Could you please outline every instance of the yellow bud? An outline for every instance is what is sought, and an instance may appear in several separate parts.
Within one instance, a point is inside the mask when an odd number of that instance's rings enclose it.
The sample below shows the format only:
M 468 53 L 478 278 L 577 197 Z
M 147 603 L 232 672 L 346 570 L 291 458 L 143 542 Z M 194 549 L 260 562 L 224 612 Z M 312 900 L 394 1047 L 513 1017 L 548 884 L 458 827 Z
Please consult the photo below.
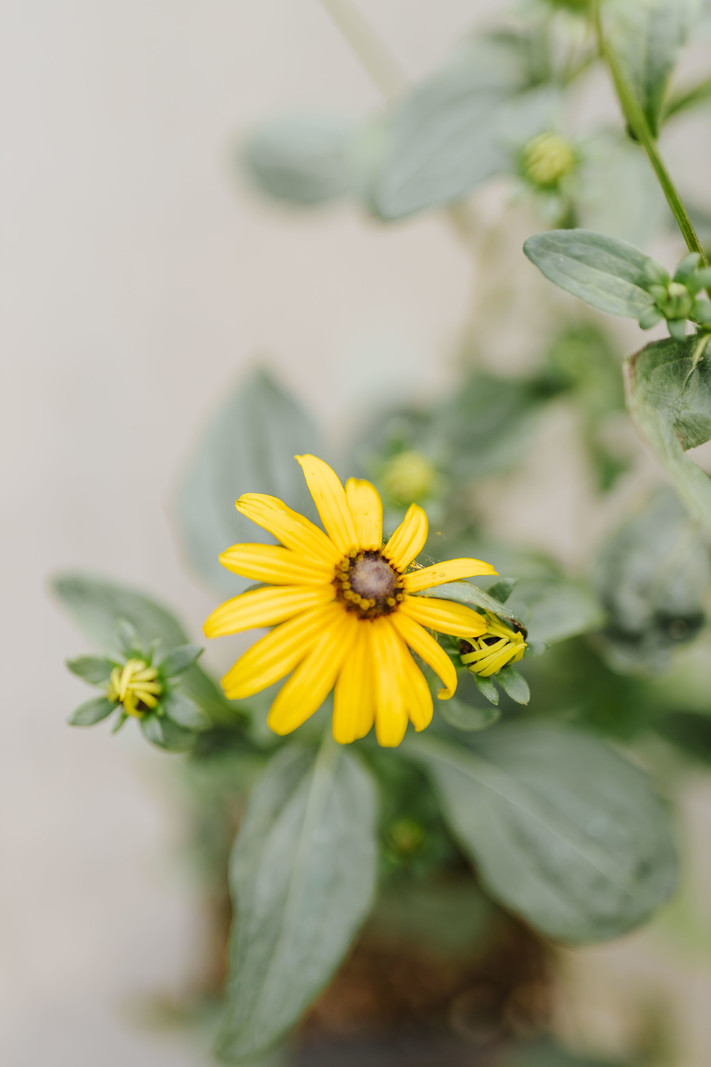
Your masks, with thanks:
M 525 145 L 521 157 L 521 164 L 524 176 L 533 184 L 542 187 L 553 186 L 573 170 L 576 163 L 576 156 L 573 146 L 564 138 L 557 133 L 545 132 L 536 136 Z
M 382 475 L 382 487 L 387 496 L 398 503 L 409 504 L 427 497 L 432 491 L 436 478 L 436 469 L 429 458 L 417 451 L 404 451 L 388 461 Z

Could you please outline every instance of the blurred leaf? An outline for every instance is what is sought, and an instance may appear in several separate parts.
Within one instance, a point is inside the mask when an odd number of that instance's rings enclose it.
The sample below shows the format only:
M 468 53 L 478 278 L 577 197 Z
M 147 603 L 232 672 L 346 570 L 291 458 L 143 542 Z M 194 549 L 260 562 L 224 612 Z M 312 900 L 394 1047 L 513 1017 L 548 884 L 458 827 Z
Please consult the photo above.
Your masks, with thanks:
M 496 174 L 511 169 L 515 150 L 537 133 L 550 126 L 560 100 L 557 92 L 549 86 L 525 90 L 525 74 L 521 67 L 521 56 L 501 43 L 498 53 L 491 38 L 485 46 L 478 44 L 476 52 L 463 51 L 459 58 L 413 89 L 396 108 L 391 120 L 389 140 L 385 147 L 381 171 L 373 190 L 374 210 L 384 219 L 395 219 L 456 200 Z
M 472 739 L 467 752 L 428 735 L 405 743 L 408 755 L 423 764 L 438 787 L 446 817 L 461 846 L 475 864 L 480 880 L 492 897 L 547 936 L 575 943 L 613 938 L 644 922 L 670 895 L 676 883 L 676 858 L 668 820 L 645 775 L 592 737 L 539 725 L 497 727 Z
M 186 644 L 189 638 L 182 626 L 169 610 L 136 590 L 102 579 L 83 574 L 65 574 L 55 578 L 52 584 L 53 590 L 87 638 L 100 648 L 110 653 L 116 650 L 118 642 L 116 624 L 119 619 L 129 622 L 136 630 L 139 639 L 145 646 L 159 638 L 162 650 L 170 650 Z M 209 676 L 196 664 L 187 670 L 181 681 L 182 690 L 197 702 L 211 717 L 224 721 L 236 721 L 236 708 L 224 698 L 221 691 Z
M 704 604 L 709 582 L 708 548 L 702 543 L 695 523 L 670 489 L 663 489 L 658 492 L 620 526 L 603 545 L 594 566 L 594 583 L 609 618 L 602 636 L 603 647 L 612 664 L 623 670 L 636 669 L 660 670 L 668 667 L 670 650 L 695 637 L 705 622 Z
M 551 282 L 592 306 L 606 313 L 636 318 L 655 302 L 647 290 L 650 283 L 645 271 L 645 265 L 655 262 L 629 243 L 591 231 L 575 229 L 571 230 L 556 230 L 531 236 L 524 243 L 524 253 Z
M 65 662 L 71 672 L 91 684 L 100 685 L 108 685 L 111 673 L 115 665 L 114 661 L 102 657 L 90 656 L 82 656 Z
M 526 626 L 533 641 L 551 644 L 581 634 L 599 630 L 604 622 L 604 611 L 595 593 L 588 583 L 581 580 L 551 577 L 539 579 L 523 579 L 518 582 L 507 604 L 510 610 L 517 613 L 516 617 Z
M 630 412 L 639 430 L 671 477 L 679 494 L 690 511 L 704 526 L 707 531 L 711 531 L 711 479 L 684 453 L 689 449 L 702 444 L 711 438 L 711 358 L 708 352 L 710 334 L 689 336 L 682 341 L 670 339 L 652 343 L 628 360 L 628 400 Z
M 192 644 L 187 644 L 173 649 L 163 656 L 156 660 L 164 677 L 171 678 L 184 672 L 197 661 L 204 650 L 199 646 Z
M 155 713 L 145 715 L 138 720 L 142 732 L 147 740 L 162 750 L 177 753 L 189 751 L 194 746 L 196 738 L 195 732 L 184 728 L 165 716 Z
M 239 383 L 209 423 L 190 459 L 178 490 L 177 515 L 180 532 L 189 561 L 197 573 L 218 593 L 235 595 L 247 587 L 247 581 L 225 570 L 219 563 L 219 554 L 235 543 L 274 541 L 265 531 L 236 512 L 235 501 L 241 494 L 252 492 L 273 495 L 299 510 L 307 494 L 301 469 L 294 458 L 295 454 L 314 452 L 320 456 L 319 435 L 312 421 L 296 400 L 264 370 L 256 370 Z
M 85 702 L 76 709 L 66 721 L 71 725 L 78 726 L 91 726 L 101 721 L 106 718 L 116 709 L 117 705 L 115 702 L 109 700 L 105 697 L 96 697 Z
M 701 0 L 636 0 L 606 0 L 602 7 L 604 32 L 607 46 L 613 50 L 643 111 L 652 136 L 658 136 L 659 124 L 669 80 L 680 52 L 694 26 L 701 16 Z
M 483 705 L 476 706 L 468 704 L 454 697 L 448 700 L 439 702 L 438 709 L 443 719 L 451 726 L 457 729 L 469 732 L 484 730 L 493 725 L 500 717 L 501 711 L 490 703 Z
M 548 402 L 557 392 L 547 380 L 502 378 L 474 372 L 457 389 L 453 396 L 434 411 L 438 429 L 447 444 L 452 481 L 470 483 L 481 478 L 502 474 L 520 465 L 522 453 Z
M 586 230 L 609 235 L 637 246 L 644 246 L 665 223 L 668 216 L 667 205 L 654 174 L 643 152 L 623 134 L 617 132 L 613 135 L 604 135 L 587 148 L 582 174 L 583 188 L 575 204 L 580 226 Z
M 701 713 L 686 711 L 673 711 L 661 717 L 655 724 L 657 729 L 666 739 L 674 744 L 693 760 L 708 765 L 711 761 L 711 716 Z
M 211 720 L 195 702 L 181 692 L 171 691 L 161 702 L 162 709 L 172 722 L 185 729 L 193 732 L 197 732 L 208 729 L 211 725 Z
M 497 682 L 512 701 L 522 705 L 527 705 L 530 700 L 530 690 L 527 681 L 520 673 L 510 666 L 507 666 L 498 671 L 495 677 Z
M 227 1007 L 217 1050 L 224 1060 L 240 1063 L 266 1049 L 294 1025 L 329 980 L 371 907 L 376 867 L 375 828 L 375 797 L 372 779 L 346 750 L 331 744 L 314 759 L 311 753 L 295 746 L 283 749 L 275 756 L 252 793 L 234 849 L 231 867 L 231 885 L 237 920 L 230 942 L 230 975 L 227 988 Z
M 281 117 L 266 123 L 248 136 L 243 146 L 242 159 L 245 168 L 252 179 L 263 191 L 275 198 L 301 207 L 318 205 L 338 198 L 351 190 L 352 180 L 349 158 L 350 147 L 357 128 L 352 121 L 332 116 L 302 114 Z
M 480 675 L 470 672 L 480 692 L 491 705 L 498 706 L 499 702 L 499 692 L 491 677 L 481 677 Z

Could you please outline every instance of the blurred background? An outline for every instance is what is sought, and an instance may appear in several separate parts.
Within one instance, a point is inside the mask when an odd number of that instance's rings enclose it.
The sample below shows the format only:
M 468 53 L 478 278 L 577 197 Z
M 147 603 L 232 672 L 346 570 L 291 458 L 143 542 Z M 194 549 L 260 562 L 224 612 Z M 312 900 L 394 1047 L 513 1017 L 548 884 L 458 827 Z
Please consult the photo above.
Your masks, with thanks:
M 64 717 L 83 695 L 82 684 L 64 671 L 63 658 L 83 650 L 82 640 L 48 595 L 47 575 L 74 567 L 106 573 L 170 600 L 195 635 L 215 600 L 186 572 L 171 522 L 173 490 L 192 443 L 228 385 L 261 357 L 336 436 L 389 390 L 424 394 L 445 387 L 472 286 L 471 264 L 457 237 L 433 214 L 386 229 L 347 204 L 303 218 L 259 200 L 233 164 L 239 139 L 251 126 L 293 104 L 358 117 L 380 103 L 377 92 L 316 0 L 102 2 L 83 0 L 2 0 L 0 98 L 6 142 L 1 165 L 2 447 L 5 547 L 3 555 L 4 729 L 0 758 L 2 869 L 0 877 L 0 1061 L 10 1067 L 115 1065 L 193 1067 L 206 1063 L 200 1036 L 155 1025 L 153 999 L 180 995 L 203 935 L 193 879 L 179 851 L 185 814 L 172 784 L 171 762 L 127 732 L 116 739 L 67 729 Z M 685 867 L 682 897 L 650 927 L 609 946 L 561 951 L 556 1017 L 560 1034 L 612 1057 L 624 1050 L 643 1000 L 652 1016 L 662 1001 L 681 1040 L 677 1067 L 707 1067 L 711 1054 L 711 919 L 709 915 L 711 786 L 701 772 L 691 772 L 682 796 Z M 360 0 L 358 4 L 413 79 L 439 64 L 455 40 L 493 12 L 484 0 L 442 0 L 436 5 Z M 569 478 L 533 489 L 525 472 L 516 484 L 528 496 L 530 533 L 566 559 L 579 560 L 600 519 L 559 485 L 575 483 L 576 454 L 566 455 L 567 416 L 552 416 L 539 447 L 569 467 Z M 510 338 L 512 367 L 522 356 Z

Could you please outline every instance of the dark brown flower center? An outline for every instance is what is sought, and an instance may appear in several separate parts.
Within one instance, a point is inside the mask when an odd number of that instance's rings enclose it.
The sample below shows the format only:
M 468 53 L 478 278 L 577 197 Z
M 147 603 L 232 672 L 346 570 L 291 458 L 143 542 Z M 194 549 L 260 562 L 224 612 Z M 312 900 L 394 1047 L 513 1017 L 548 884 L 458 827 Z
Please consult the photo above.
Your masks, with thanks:
M 357 614 L 362 618 L 372 619 L 393 612 L 404 598 L 403 583 L 400 574 L 383 556 L 378 550 L 364 551 L 353 550 L 350 554 L 342 559 L 337 566 L 334 581 L 337 597 L 343 603 L 347 610 Z

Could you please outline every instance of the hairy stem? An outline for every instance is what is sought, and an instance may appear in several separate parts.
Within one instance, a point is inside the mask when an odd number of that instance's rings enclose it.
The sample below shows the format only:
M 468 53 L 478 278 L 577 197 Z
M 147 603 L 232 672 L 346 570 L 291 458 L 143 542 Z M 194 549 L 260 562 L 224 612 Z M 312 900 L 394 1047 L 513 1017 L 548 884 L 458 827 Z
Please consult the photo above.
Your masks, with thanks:
M 669 206 L 690 252 L 699 253 L 702 265 L 707 265 L 706 257 L 698 237 L 681 198 L 663 161 L 641 105 L 629 83 L 613 47 L 609 46 L 604 34 L 599 2 L 595 5 L 595 23 L 600 52 L 610 71 L 620 106 L 630 129 L 644 150 L 654 171 Z

